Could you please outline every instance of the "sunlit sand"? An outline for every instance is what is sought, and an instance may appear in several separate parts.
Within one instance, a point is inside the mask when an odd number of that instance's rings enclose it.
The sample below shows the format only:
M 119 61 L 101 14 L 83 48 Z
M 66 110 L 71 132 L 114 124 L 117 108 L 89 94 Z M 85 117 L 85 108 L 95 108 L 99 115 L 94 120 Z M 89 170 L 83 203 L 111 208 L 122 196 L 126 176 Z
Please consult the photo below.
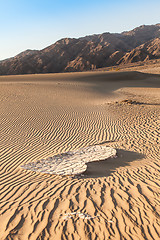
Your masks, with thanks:
M 0 239 L 18 239 L 23 240 L 28 239 L 32 240 L 39 239 L 77 239 L 99 239 L 109 239 L 113 240 L 128 239 L 140 240 L 145 239 L 159 239 L 160 229 L 160 200 L 159 179 L 160 157 L 159 151 L 160 141 L 160 75 L 146 70 L 139 72 L 135 71 L 108 73 L 102 72 L 71 73 L 16 76 L 0 76 L 0 116 L 1 120 L 0 135 L 0 175 Z M 42 159 L 48 159 L 69 152 L 75 152 L 94 145 L 116 150 L 116 158 L 99 159 L 101 161 L 89 162 L 83 168 L 82 175 L 72 176 L 56 175 L 54 171 L 51 174 L 23 169 L 21 166 L 37 163 Z

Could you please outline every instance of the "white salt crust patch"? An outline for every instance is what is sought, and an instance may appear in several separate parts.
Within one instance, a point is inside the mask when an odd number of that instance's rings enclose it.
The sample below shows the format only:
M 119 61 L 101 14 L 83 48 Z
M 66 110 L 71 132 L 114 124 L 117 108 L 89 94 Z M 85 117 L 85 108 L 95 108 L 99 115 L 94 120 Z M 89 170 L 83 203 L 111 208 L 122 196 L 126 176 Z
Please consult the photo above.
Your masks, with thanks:
M 61 216 L 62 216 L 64 220 L 69 221 L 67 220 L 72 219 L 76 217 L 77 218 L 83 219 L 87 219 L 88 220 L 89 219 L 100 218 L 100 216 L 92 216 L 86 213 L 78 212 L 73 212 L 69 213 L 61 214 Z M 104 219 L 106 220 L 104 221 L 107 221 L 108 223 L 112 223 L 115 221 L 109 220 Z
M 116 155 L 116 149 L 114 149 L 110 147 L 105 146 L 95 145 L 96 146 L 91 146 L 77 150 L 78 151 L 72 151 L 50 157 L 46 159 L 42 159 L 38 161 L 26 164 L 21 166 L 24 169 L 48 174 L 65 175 L 75 175 L 83 173 L 87 170 L 87 166 L 86 163 L 96 161 L 105 160 L 111 157 L 115 157 Z

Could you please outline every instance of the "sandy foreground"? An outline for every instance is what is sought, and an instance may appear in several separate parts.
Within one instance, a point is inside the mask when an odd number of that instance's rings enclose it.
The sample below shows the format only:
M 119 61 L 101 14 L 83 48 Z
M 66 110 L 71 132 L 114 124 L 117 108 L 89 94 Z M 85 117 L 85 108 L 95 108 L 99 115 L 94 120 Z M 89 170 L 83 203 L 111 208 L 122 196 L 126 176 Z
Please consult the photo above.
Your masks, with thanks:
M 12 76 L 0 76 L 0 239 L 29 240 L 51 239 L 56 240 L 81 240 L 91 239 L 104 240 L 141 240 L 160 239 L 160 97 L 160 75 L 145 71 L 119 72 L 111 73 L 99 72 Z M 20 166 L 43 158 L 97 144 L 106 145 L 117 149 L 118 157 L 98 162 L 89 163 L 88 168 L 84 175 L 78 177 L 58 176 L 34 172 L 22 169 Z M 124 102 L 125 98 L 133 102 Z

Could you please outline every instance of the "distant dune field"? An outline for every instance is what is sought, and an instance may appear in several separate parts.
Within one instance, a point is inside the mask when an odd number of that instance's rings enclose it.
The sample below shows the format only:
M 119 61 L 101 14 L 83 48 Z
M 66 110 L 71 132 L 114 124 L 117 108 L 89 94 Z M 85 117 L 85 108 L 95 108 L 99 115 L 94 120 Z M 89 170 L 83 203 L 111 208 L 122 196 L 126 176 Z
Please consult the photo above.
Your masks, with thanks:
M 160 162 L 160 75 L 153 72 L 148 73 L 144 71 L 140 72 L 93 72 L 11 76 L 0 76 L 0 219 L 0 240 L 38 240 L 45 239 L 62 240 L 85 240 L 89 239 L 106 240 L 147 240 L 160 239 L 160 179 L 159 174 Z M 83 176 L 73 177 L 64 176 L 64 177 L 33 172 L 22 169 L 20 166 L 26 163 L 32 162 L 58 154 L 97 144 L 106 145 L 117 149 L 117 158 L 112 158 L 104 161 L 89 163 L 88 168 Z

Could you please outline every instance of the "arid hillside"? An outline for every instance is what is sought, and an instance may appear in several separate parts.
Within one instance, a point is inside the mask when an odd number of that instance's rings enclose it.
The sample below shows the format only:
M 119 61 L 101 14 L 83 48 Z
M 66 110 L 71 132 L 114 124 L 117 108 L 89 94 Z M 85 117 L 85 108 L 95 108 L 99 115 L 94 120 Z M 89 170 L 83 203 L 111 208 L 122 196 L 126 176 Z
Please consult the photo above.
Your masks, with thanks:
M 82 71 L 95 69 L 134 62 L 160 58 L 160 23 L 155 25 L 150 25 L 146 26 L 144 25 L 127 32 L 117 33 L 106 33 L 88 36 L 77 39 L 69 38 L 65 38 L 58 41 L 52 45 L 42 50 L 27 50 L 12 58 L 0 61 L 0 75 L 19 74 L 42 73 L 71 72 L 69 71 Z

